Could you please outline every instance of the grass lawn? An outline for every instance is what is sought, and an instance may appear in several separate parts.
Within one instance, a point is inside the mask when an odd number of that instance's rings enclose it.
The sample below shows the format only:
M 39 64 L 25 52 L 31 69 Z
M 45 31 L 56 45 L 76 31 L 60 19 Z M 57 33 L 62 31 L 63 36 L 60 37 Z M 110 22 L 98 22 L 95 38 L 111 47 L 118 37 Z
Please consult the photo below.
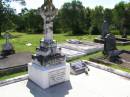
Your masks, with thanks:
M 37 46 L 39 46 L 39 43 L 43 36 L 43 34 L 28 34 L 22 33 L 12 32 L 11 34 L 15 36 L 16 37 L 10 40 L 13 44 L 15 48 L 16 52 L 20 52 L 29 51 L 34 53 Z M 54 37 L 55 41 L 56 39 L 58 43 L 61 43 L 67 40 L 68 39 L 72 39 L 87 40 L 93 40 L 96 36 L 87 35 L 89 36 L 85 35 L 79 36 L 69 36 L 66 34 L 55 34 Z M 5 40 L 4 39 L 0 39 L 0 46 L 2 43 L 3 45 Z M 28 43 L 32 43 L 32 46 L 29 47 L 25 45 Z M 1 46 L 0 48 L 1 50 Z
M 35 53 L 35 50 L 38 45 L 39 47 L 39 42 L 43 36 L 43 34 L 28 34 L 22 33 L 12 32 L 11 34 L 15 36 L 16 37 L 10 40 L 13 44 L 15 48 L 16 52 L 23 52 L 27 51 L 30 52 Z M 64 42 L 68 39 L 76 39 L 89 41 L 93 41 L 94 38 L 98 36 L 94 35 L 87 35 L 77 36 L 73 36 L 65 34 L 54 34 L 54 39 L 57 40 L 58 43 L 60 43 Z M 70 62 L 75 60 L 79 60 L 81 59 L 85 60 L 89 60 L 90 57 L 100 56 L 103 54 L 100 52 L 99 52 L 89 55 L 84 56 L 77 58 L 72 59 Z M 5 79 L 14 77 L 20 75 L 27 73 L 25 72 L 21 72 L 19 73 L 14 74 L 7 76 L 1 77 L 0 80 L 4 80 Z M 129 72 L 130 72 L 130 70 L 126 68 L 122 68 L 118 66 L 112 65 L 110 65 L 111 67 L 122 70 Z M 126 46 L 118 46 L 119 50 L 120 49 L 130 50 L 130 45 Z M 5 40 L 2 37 L 0 40 L 0 45 L 1 45 L 3 44 Z M 27 43 L 31 43 L 33 45 L 31 46 L 26 46 Z M 0 46 L 0 50 L 1 50 L 1 46 Z M 129 37 L 130 39 L 130 36 Z
M 0 77 L 0 81 L 8 79 L 22 75 L 27 74 L 26 70 L 25 72 L 21 72 L 13 74 L 7 75 Z

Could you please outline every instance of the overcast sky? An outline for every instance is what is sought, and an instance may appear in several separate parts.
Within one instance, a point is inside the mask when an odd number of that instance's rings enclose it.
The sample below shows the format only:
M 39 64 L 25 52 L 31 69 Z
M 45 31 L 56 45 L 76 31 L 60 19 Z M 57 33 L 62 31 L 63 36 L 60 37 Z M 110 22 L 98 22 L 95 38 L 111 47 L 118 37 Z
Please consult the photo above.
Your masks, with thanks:
M 113 8 L 115 5 L 116 4 L 120 2 L 121 1 L 125 1 L 126 2 L 130 1 L 130 0 L 78 0 L 76 1 L 81 1 L 84 6 L 87 7 L 93 8 L 98 5 L 101 5 L 105 7 L 103 8 Z M 44 0 L 25 0 L 26 2 L 26 7 L 29 9 L 35 9 L 41 6 L 44 2 Z M 73 0 L 53 0 L 53 2 L 56 7 L 57 8 L 61 8 L 62 5 L 66 2 L 70 2 Z M 24 5 L 24 7 L 15 2 L 14 1 L 11 5 L 11 7 L 15 8 L 16 10 L 17 8 L 17 12 L 20 12 L 21 9 L 25 7 Z

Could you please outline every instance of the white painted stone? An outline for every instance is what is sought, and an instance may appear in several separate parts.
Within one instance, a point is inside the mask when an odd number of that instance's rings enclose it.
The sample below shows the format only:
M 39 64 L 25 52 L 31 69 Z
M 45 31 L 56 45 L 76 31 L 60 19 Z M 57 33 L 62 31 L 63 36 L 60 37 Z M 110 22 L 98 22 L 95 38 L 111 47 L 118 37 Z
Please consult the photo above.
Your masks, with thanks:
M 130 79 L 125 78 L 114 74 L 106 71 L 89 66 L 90 69 L 89 74 L 89 75 L 82 74 L 77 76 L 73 75 L 70 75 L 70 81 L 57 85 L 53 87 L 47 88 L 49 89 L 44 90 L 35 84 L 30 81 L 27 80 L 16 83 L 15 83 L 1 87 L 0 88 L 0 97 L 130 97 Z
M 94 43 L 90 42 L 86 42 L 86 44 L 74 44 L 66 43 L 59 45 L 60 47 L 73 50 L 86 53 L 87 54 L 88 54 L 98 51 L 102 51 L 103 49 L 103 45 L 101 44 Z
M 49 88 L 49 87 L 59 83 L 64 82 L 69 80 L 70 68 L 69 64 L 67 64 L 69 63 L 56 65 L 45 67 L 38 65 L 30 63 L 28 65 L 28 69 L 29 79 L 30 79 L 42 88 L 44 89 Z
M 61 51 L 65 56 L 66 54 L 67 60 L 72 58 L 82 56 L 86 54 L 83 52 L 78 51 L 65 48 L 62 48 Z

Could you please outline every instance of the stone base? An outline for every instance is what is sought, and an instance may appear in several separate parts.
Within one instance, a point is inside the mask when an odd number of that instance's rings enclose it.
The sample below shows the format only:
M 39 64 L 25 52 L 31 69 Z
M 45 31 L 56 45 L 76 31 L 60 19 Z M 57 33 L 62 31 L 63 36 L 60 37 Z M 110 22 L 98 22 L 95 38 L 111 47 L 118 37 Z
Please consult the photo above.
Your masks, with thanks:
M 44 89 L 49 88 L 49 87 L 57 84 L 60 83 L 70 80 L 69 79 L 70 70 L 70 66 L 67 62 L 67 64 L 62 64 L 51 66 L 46 67 L 30 63 L 28 65 L 28 69 L 29 79 L 36 83 L 38 85 L 42 88 Z

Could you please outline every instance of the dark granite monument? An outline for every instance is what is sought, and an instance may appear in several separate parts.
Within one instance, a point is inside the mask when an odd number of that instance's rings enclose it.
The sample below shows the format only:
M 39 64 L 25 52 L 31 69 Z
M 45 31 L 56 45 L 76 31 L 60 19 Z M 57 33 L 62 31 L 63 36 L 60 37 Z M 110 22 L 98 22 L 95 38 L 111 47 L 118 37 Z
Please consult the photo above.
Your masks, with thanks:
M 104 43 L 104 39 L 105 37 L 109 32 L 109 24 L 107 20 L 104 20 L 103 24 L 101 29 L 102 31 L 100 38 L 96 38 L 95 37 L 94 42 L 99 43 Z
M 109 32 L 109 24 L 107 20 L 104 20 L 102 27 L 101 39 L 104 39 L 105 37 Z
M 121 64 L 126 62 L 127 61 L 123 61 L 126 59 L 122 57 L 119 55 L 126 54 L 130 56 L 129 53 L 130 55 L 130 51 L 122 50 L 118 50 L 116 46 L 116 39 L 114 35 L 110 33 L 109 34 L 108 33 L 104 39 L 104 47 L 103 54 L 104 56 L 97 58 L 91 58 L 92 61 L 95 61 L 100 63 L 109 64 L 114 64 L 112 63 L 117 64 Z
M 104 45 L 104 40 L 106 36 L 106 35 L 110 33 L 109 30 L 109 24 L 107 20 L 104 20 L 102 27 L 102 31 L 101 36 L 102 37 L 94 39 L 94 42 L 99 43 L 103 43 Z M 122 38 L 114 38 L 117 40 L 116 43 L 118 45 L 126 45 L 130 44 L 130 40 L 127 39 L 127 37 L 128 29 L 126 28 L 128 28 L 127 25 L 123 24 L 123 29 Z
M 115 36 L 110 33 L 111 34 L 107 34 L 104 40 L 104 47 L 103 54 L 107 57 L 110 62 L 116 62 L 114 63 L 121 62 L 119 55 L 125 52 L 123 51 L 119 51 L 116 46 L 116 40 Z
M 13 47 L 12 43 L 9 42 L 9 39 L 13 37 L 12 36 L 9 32 L 7 32 L 3 35 L 3 39 L 4 37 L 6 41 L 5 44 L 2 45 L 1 58 L 3 58 L 7 56 L 15 53 L 14 47 Z

